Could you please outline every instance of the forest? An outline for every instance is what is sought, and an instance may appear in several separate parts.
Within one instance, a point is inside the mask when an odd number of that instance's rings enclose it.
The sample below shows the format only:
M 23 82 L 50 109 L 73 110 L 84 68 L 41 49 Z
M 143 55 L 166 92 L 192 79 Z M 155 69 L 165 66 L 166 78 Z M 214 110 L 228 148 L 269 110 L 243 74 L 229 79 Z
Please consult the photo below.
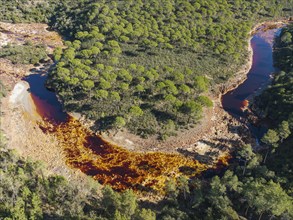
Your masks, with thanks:
M 191 128 L 200 121 L 206 109 L 214 105 L 208 96 L 218 92 L 220 85 L 228 80 L 247 58 L 247 39 L 250 31 L 256 20 L 272 19 L 284 16 L 291 13 L 293 0 L 264 1 L 247 1 L 243 0 L 233 1 L 226 0 L 216 1 L 209 0 L 125 1 L 104 1 L 81 0 L 59 2 L 55 0 L 45 1 L 35 1 L 23 0 L 17 1 L 3 2 L 0 17 L 3 21 L 14 22 L 45 22 L 49 24 L 51 29 L 56 30 L 66 39 L 65 48 L 56 48 L 54 56 L 56 65 L 49 74 L 47 86 L 56 91 L 63 104 L 66 111 L 81 113 L 91 120 L 95 121 L 95 129 L 101 131 L 111 129 L 118 130 L 123 128 L 142 137 L 146 138 L 153 135 L 162 140 L 172 135 L 176 135 L 177 131 Z
M 145 137 L 156 135 L 160 140 L 177 133 L 176 131 L 192 127 L 199 122 L 205 109 L 214 105 L 209 98 L 209 92 L 215 92 L 217 85 L 226 81 L 247 57 L 246 47 L 248 34 L 252 27 L 254 20 L 281 16 L 284 12 L 281 2 L 269 1 L 182 1 L 171 1 L 128 1 L 122 2 L 104 1 L 96 2 L 81 1 L 68 5 L 59 5 L 60 9 L 54 12 L 49 24 L 69 39 L 66 43 L 66 48 L 56 48 L 55 55 L 56 67 L 49 73 L 48 87 L 55 90 L 62 101 L 66 110 L 80 113 L 97 122 L 95 128 L 99 130 L 118 129 L 125 128 L 132 133 Z
M 174 134 L 176 130 L 190 127 L 199 121 L 205 109 L 214 105 L 208 97 L 210 93 L 216 93 L 218 86 L 233 76 L 233 72 L 245 59 L 248 33 L 255 22 L 284 16 L 292 11 L 293 1 L 213 0 L 111 1 L 67 0 L 60 3 L 54 0 L 44 1 L 15 0 L 9 1 L 1 0 L 0 20 L 10 22 L 47 22 L 51 28 L 60 32 L 66 40 L 64 48 L 56 48 L 54 55 L 55 65 L 50 73 L 47 85 L 57 92 L 66 110 L 80 112 L 96 122 L 99 129 L 120 129 L 124 127 L 134 133 L 145 137 L 156 134 L 160 139 Z M 196 177 L 190 179 L 179 177 L 175 180 L 166 181 L 161 201 L 154 202 L 139 198 L 136 192 L 130 190 L 115 192 L 108 186 L 103 187 L 90 178 L 86 181 L 70 181 L 61 176 L 46 174 L 46 170 L 40 163 L 24 159 L 13 150 L 7 148 L 4 134 L 0 131 L 0 219 L 86 219 L 147 220 L 160 219 L 164 220 L 215 219 L 293 219 L 293 164 L 292 160 L 293 124 L 293 24 L 283 29 L 275 44 L 274 53 L 275 65 L 281 70 L 274 74 L 272 84 L 255 101 L 260 117 L 268 117 L 272 122 L 272 126 L 261 140 L 264 145 L 264 150 L 256 152 L 249 144 L 234 150 L 230 165 L 220 170 L 209 170 Z M 9 46 L 0 51 L 2 57 L 7 57 L 13 62 L 37 63 L 45 57 L 43 46 L 34 47 L 29 44 L 21 46 Z M 8 94 L 0 81 L 0 99 Z

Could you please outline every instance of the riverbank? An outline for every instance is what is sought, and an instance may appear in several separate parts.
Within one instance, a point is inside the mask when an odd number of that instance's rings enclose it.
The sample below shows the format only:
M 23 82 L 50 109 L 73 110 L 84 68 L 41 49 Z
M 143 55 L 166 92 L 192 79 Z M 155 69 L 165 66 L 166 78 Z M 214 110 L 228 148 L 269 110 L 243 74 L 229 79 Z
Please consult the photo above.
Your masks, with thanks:
M 227 93 L 233 90 L 241 84 L 247 79 L 247 75 L 251 68 L 253 63 L 253 50 L 250 41 L 251 41 L 251 37 L 250 37 L 247 42 L 248 48 L 247 46 L 247 50 L 249 55 L 244 66 L 239 69 L 235 74 L 235 76 L 230 79 L 229 80 L 225 85 L 220 85 L 220 92 L 218 95 L 218 99 L 221 100 L 222 96 L 223 96 Z M 280 21 L 266 21 L 255 25 L 249 33 L 249 36 L 253 36 L 258 31 L 263 30 L 267 30 L 271 28 L 276 28 L 281 27 L 289 22 L 286 20 L 282 20 Z M 267 40 L 270 42 L 268 43 L 272 44 L 273 42 L 272 43 L 273 38 L 271 38 Z

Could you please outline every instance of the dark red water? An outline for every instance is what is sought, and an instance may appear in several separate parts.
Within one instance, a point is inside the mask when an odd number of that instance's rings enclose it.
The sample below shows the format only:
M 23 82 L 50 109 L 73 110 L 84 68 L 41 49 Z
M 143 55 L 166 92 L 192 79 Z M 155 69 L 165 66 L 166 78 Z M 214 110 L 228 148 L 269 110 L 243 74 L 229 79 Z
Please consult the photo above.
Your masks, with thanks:
M 119 147 L 111 145 L 105 142 L 98 136 L 94 134 L 85 128 L 77 121 L 69 117 L 67 113 L 63 112 L 62 106 L 58 100 L 55 93 L 50 91 L 45 87 L 45 83 L 47 76 L 44 72 L 48 71 L 44 68 L 31 75 L 27 76 L 24 80 L 30 84 L 30 92 L 38 112 L 42 118 L 49 122 L 49 127 L 42 127 L 45 132 L 52 132 L 56 135 L 66 154 L 68 164 L 79 169 L 85 173 L 92 176 L 102 183 L 106 183 L 110 184 L 116 189 L 120 190 L 139 186 L 148 187 L 153 186 L 157 189 L 163 186 L 166 179 L 177 173 L 182 173 L 182 168 L 186 167 L 194 169 L 194 173 L 199 173 L 208 168 L 195 160 L 189 159 L 177 154 L 151 153 L 139 153 L 131 152 Z M 222 102 L 225 110 L 234 115 L 242 115 L 241 108 L 245 99 L 256 91 L 269 80 L 270 74 L 276 70 L 273 66 L 272 51 L 272 46 L 267 42 L 267 38 L 261 35 L 256 34 L 251 41 L 254 53 L 253 61 L 253 65 L 248 75 L 248 79 L 242 84 L 234 90 L 223 96 Z M 227 164 L 226 160 L 230 158 L 226 157 L 219 160 L 218 168 L 223 164 Z
M 277 70 L 273 65 L 273 55 L 272 40 L 275 35 L 279 33 L 279 29 L 273 29 L 266 32 L 261 31 L 254 35 L 251 40 L 251 44 L 253 51 L 253 63 L 252 67 L 249 72 L 245 81 L 235 89 L 229 92 L 222 96 L 222 104 L 224 109 L 235 117 L 244 116 L 242 109 L 244 107 L 248 104 L 245 100 L 250 96 L 256 93 L 260 89 L 265 86 L 270 79 L 270 75 Z
M 45 85 L 46 80 L 47 76 L 46 74 L 35 73 L 28 76 L 23 79 L 29 83 L 30 87 L 31 96 L 35 104 L 38 114 L 44 119 L 49 121 L 53 124 L 57 124 L 68 121 L 68 115 L 67 113 L 63 111 L 62 106 L 57 98 L 55 93 L 51 91 L 48 90 Z
M 109 184 L 114 188 L 118 190 L 122 190 L 130 188 L 137 189 L 154 189 L 159 190 L 164 187 L 165 180 L 173 176 L 184 173 L 183 167 L 193 171 L 186 176 L 196 175 L 207 169 L 207 165 L 201 164 L 195 160 L 177 154 L 155 153 L 143 153 L 131 152 L 125 149 L 109 144 L 80 124 L 80 122 L 70 117 L 62 110 L 62 106 L 57 98 L 55 93 L 48 90 L 45 85 L 47 74 L 48 66 L 38 70 L 32 70 L 36 74 L 32 74 L 23 79 L 30 84 L 30 92 L 39 114 L 45 121 L 50 122 L 39 126 L 46 132 L 52 132 L 56 136 L 66 155 L 66 162 L 71 166 L 80 170 L 88 175 L 92 176 L 100 182 Z M 225 110 L 237 116 L 242 115 L 241 107 L 243 107 L 243 101 L 266 83 L 269 79 L 270 74 L 274 71 L 272 55 L 272 46 L 267 41 L 267 36 L 256 34 L 251 41 L 254 53 L 253 60 L 253 65 L 249 73 L 246 81 L 234 90 L 223 96 L 222 102 Z M 216 168 L 218 169 L 227 165 L 227 161 L 229 157 L 220 158 Z

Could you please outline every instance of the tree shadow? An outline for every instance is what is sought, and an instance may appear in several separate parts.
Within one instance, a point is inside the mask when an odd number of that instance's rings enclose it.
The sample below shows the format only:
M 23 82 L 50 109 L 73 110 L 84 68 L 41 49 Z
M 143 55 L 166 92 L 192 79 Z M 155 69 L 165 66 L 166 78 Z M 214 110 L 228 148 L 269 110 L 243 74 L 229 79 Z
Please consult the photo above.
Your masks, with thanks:
M 214 140 L 221 142 L 220 148 L 219 149 L 224 151 L 228 151 L 231 147 L 234 147 L 239 146 L 239 140 L 234 140 L 222 138 L 217 138 Z
M 65 107 L 64 105 L 64 110 L 68 112 L 77 112 L 81 111 L 81 106 L 77 103 L 67 103 Z
M 174 115 L 171 114 L 166 112 L 154 109 L 154 110 L 151 111 L 155 116 L 157 120 L 157 121 L 162 122 L 164 122 L 170 119 L 172 120 L 176 120 L 176 117 L 175 119 Z
M 112 128 L 112 125 L 115 120 L 116 117 L 114 116 L 108 116 L 101 118 L 95 121 L 94 125 L 92 126 L 91 127 L 92 130 L 97 130 L 101 132 L 106 131 L 111 128 Z
M 155 52 L 151 51 L 147 53 L 148 55 L 152 56 L 156 56 L 159 55 Z
M 222 150 L 226 150 L 226 147 L 225 149 L 226 146 L 223 146 L 221 142 L 220 146 L 219 144 L 216 144 L 210 141 L 205 140 L 201 140 L 199 141 L 209 146 L 214 149 Z M 216 139 L 215 139 L 213 140 L 218 140 Z
M 137 57 L 138 55 L 139 54 L 131 51 L 124 51 L 123 53 L 127 56 L 133 57 Z
M 182 174 L 186 175 L 190 175 L 195 174 L 193 173 L 197 170 L 196 169 L 188 166 L 181 166 L 180 168 L 179 166 L 179 170 Z
M 200 154 L 196 152 L 191 152 L 187 150 L 183 149 L 177 149 L 177 153 L 178 152 L 186 157 L 188 157 L 196 160 L 200 162 L 201 163 L 208 164 L 212 164 L 213 162 L 213 156 L 217 156 L 212 154 L 215 154 L 212 152 L 208 152 L 203 155 Z M 189 171 L 187 170 L 183 167 L 182 166 L 183 171 Z
M 77 101 L 84 101 L 88 96 L 88 94 L 84 92 L 79 92 L 73 95 L 73 99 Z
M 240 126 L 228 124 L 228 128 L 229 132 L 230 132 L 234 134 L 239 134 L 239 132 L 241 127 Z

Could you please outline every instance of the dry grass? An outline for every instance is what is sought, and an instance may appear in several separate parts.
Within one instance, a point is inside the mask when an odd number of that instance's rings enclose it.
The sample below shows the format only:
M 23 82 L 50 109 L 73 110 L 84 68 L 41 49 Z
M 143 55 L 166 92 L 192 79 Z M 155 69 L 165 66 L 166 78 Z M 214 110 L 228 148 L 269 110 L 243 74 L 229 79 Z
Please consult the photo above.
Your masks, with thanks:
M 1 128 L 4 132 L 7 139 L 8 148 L 17 150 L 21 156 L 35 160 L 43 161 L 47 166 L 49 173 L 56 173 L 61 174 L 67 176 L 68 171 L 66 170 L 64 160 L 64 156 L 62 152 L 58 146 L 58 142 L 55 137 L 51 135 L 47 135 L 42 132 L 31 118 L 31 116 L 23 112 L 22 109 L 10 107 L 6 108 L 9 106 L 7 98 L 3 99 L 3 105 L 2 110 L 3 114 L 1 119 Z

